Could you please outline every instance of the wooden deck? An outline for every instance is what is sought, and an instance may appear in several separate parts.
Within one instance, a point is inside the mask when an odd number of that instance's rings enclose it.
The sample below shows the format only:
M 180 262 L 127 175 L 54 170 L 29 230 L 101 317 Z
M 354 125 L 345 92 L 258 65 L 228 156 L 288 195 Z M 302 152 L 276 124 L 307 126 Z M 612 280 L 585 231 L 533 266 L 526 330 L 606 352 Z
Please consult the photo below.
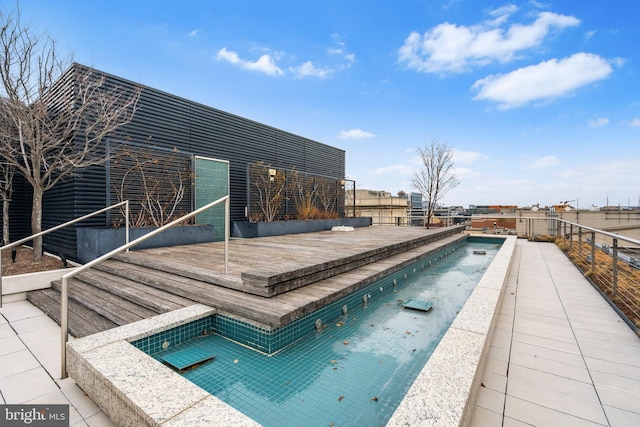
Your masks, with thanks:
M 222 312 L 250 320 L 267 327 L 279 327 L 335 301 L 464 237 L 461 227 L 428 230 L 416 227 L 367 227 L 348 232 L 322 232 L 248 239 L 234 239 L 230 240 L 228 272 L 224 274 L 224 243 L 220 242 L 135 251 L 117 256 L 78 276 L 70 285 L 71 310 L 70 323 L 76 318 L 75 336 L 83 336 L 98 330 L 128 323 L 197 302 L 217 308 Z M 29 299 L 41 308 L 47 300 L 55 308 L 45 311 L 56 320 L 55 284 L 53 289 L 30 293 Z M 103 318 L 93 321 L 86 311 L 93 311 Z

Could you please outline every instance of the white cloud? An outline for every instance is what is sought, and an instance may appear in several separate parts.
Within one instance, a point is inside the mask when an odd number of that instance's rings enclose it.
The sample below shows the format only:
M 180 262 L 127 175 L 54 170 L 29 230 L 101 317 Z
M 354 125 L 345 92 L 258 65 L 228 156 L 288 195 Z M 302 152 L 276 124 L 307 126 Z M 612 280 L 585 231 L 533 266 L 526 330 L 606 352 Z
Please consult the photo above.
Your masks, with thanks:
M 584 38 L 585 40 L 589 40 L 590 39 L 596 34 L 596 30 L 592 30 L 585 33 Z
M 361 139 L 375 137 L 376 135 L 372 133 L 364 131 L 358 128 L 359 129 L 353 129 L 346 131 L 341 131 L 339 134 L 338 138 L 343 139 Z
M 376 169 L 368 172 L 369 174 L 374 175 L 379 175 L 393 173 L 401 175 L 413 175 L 414 169 L 407 165 L 401 164 L 389 165 L 391 166 L 381 167 Z
M 635 118 L 630 122 L 630 126 L 634 128 L 636 128 L 640 127 L 640 118 Z
M 223 48 L 217 52 L 216 59 L 226 61 L 238 66 L 243 69 L 261 72 L 271 76 L 279 76 L 285 74 L 275 63 L 272 57 L 267 54 L 262 55 L 257 61 L 253 62 L 246 60 L 240 58 L 236 52 L 230 51 L 225 48 Z
M 541 169 L 550 167 L 558 165 L 561 163 L 559 159 L 552 155 L 536 159 L 536 160 L 529 164 L 524 166 L 524 169 Z
M 189 37 L 193 37 L 197 36 L 200 30 L 199 29 L 195 29 L 193 30 L 187 34 Z
M 488 14 L 495 18 L 491 21 L 488 21 L 484 24 L 492 26 L 499 26 L 505 23 L 513 13 L 515 13 L 519 8 L 515 5 L 505 5 L 507 6 L 500 7 L 496 9 L 488 11 Z
M 456 167 L 458 168 L 453 168 L 452 171 L 458 178 L 458 179 L 462 180 L 466 178 L 476 178 L 480 176 L 481 175 L 472 169 L 463 167 Z
M 470 151 L 464 151 L 453 148 L 452 150 L 453 158 L 454 163 L 461 163 L 468 164 L 474 162 L 481 157 L 481 154 L 476 152 Z
M 414 70 L 429 73 L 457 73 L 466 71 L 475 66 L 479 66 L 494 62 L 505 62 L 513 60 L 519 52 L 539 46 L 551 31 L 578 25 L 580 20 L 572 16 L 562 15 L 550 12 L 540 12 L 532 24 L 513 24 L 507 28 L 501 28 L 509 16 L 514 11 L 514 7 L 504 7 L 494 10 L 491 14 L 494 19 L 490 22 L 472 26 L 458 26 L 447 22 L 437 25 L 422 35 L 417 32 L 412 32 L 399 50 L 399 62 Z
M 480 90 L 478 94 L 474 99 L 495 101 L 501 104 L 501 108 L 510 108 L 519 106 L 532 101 L 554 99 L 566 95 L 576 89 L 605 78 L 613 71 L 605 59 L 593 54 L 585 53 L 576 53 L 570 57 L 560 60 L 554 59 L 531 66 L 524 67 L 507 74 L 491 75 L 474 83 L 472 88 Z
M 589 127 L 600 127 L 605 126 L 609 123 L 609 119 L 604 117 L 602 117 L 589 121 Z
M 229 50 L 225 47 L 219 50 L 216 55 L 216 59 L 225 61 L 235 65 L 242 69 L 256 71 L 272 76 L 278 76 L 289 75 L 296 78 L 305 78 L 309 77 L 322 79 L 330 77 L 337 72 L 350 68 L 355 61 L 355 55 L 348 52 L 346 45 L 341 39 L 340 34 L 332 34 L 331 36 L 337 47 L 328 48 L 325 52 L 329 55 L 339 57 L 338 61 L 326 66 L 319 66 L 315 63 L 309 60 L 303 62 L 298 65 L 289 66 L 286 71 L 278 66 L 276 62 L 281 62 L 295 58 L 291 56 L 287 57 L 283 52 L 276 52 L 270 51 L 261 55 L 259 59 L 253 62 L 249 60 L 241 58 L 236 52 Z M 193 30 L 189 35 L 196 35 L 199 30 Z
M 298 66 L 294 67 L 289 67 L 289 71 L 295 76 L 299 78 L 310 77 L 325 78 L 330 76 L 335 70 L 327 68 L 319 68 L 314 65 L 311 61 L 307 61 L 302 64 Z

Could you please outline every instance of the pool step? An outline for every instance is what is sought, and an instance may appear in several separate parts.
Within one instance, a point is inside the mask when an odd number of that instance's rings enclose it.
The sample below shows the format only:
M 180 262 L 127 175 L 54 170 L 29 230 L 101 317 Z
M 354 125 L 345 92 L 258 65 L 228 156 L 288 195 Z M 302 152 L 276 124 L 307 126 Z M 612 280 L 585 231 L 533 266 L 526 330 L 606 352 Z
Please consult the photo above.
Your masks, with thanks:
M 188 371 L 212 360 L 215 359 L 215 355 L 208 350 L 197 347 L 193 347 L 165 355 L 159 357 L 162 361 L 176 371 L 182 374 Z

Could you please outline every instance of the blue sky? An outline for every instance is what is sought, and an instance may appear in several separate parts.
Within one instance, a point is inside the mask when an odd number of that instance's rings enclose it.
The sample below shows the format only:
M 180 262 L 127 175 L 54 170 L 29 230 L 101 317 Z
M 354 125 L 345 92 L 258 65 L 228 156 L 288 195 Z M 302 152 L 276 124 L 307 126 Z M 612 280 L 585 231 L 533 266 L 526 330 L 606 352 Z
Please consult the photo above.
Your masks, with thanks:
M 34 30 L 45 31 L 77 62 L 180 96 L 346 150 L 347 174 L 361 188 L 410 193 L 412 172 L 420 167 L 415 149 L 436 139 L 452 147 L 460 185 L 442 198 L 445 205 L 493 204 L 550 205 L 569 200 L 579 207 L 640 204 L 640 25 L 640 3 L 635 0 L 530 1 L 498 2 L 463 0 L 343 1 L 136 1 L 22 0 L 20 4 L 23 22 L 29 23 Z M 15 1 L 0 0 L 4 12 L 15 8 Z

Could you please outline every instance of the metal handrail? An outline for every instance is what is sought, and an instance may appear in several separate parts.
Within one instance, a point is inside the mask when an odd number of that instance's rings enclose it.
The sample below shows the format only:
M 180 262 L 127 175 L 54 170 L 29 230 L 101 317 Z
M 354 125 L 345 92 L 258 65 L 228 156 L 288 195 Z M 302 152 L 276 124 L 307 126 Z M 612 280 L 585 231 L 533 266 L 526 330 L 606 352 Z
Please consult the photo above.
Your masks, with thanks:
M 89 218 L 125 204 L 125 222 L 126 234 L 125 238 L 127 244 L 129 241 L 129 201 L 126 200 L 83 216 L 35 234 L 4 246 L 0 247 L 0 252 L 14 247 L 37 238 L 75 223 Z M 1 255 L 0 258 L 0 307 L 2 307 L 2 266 Z
M 66 367 L 66 344 L 68 340 L 68 283 L 70 279 L 101 262 L 106 260 L 126 250 L 127 251 L 132 247 L 174 226 L 178 225 L 191 218 L 225 201 L 225 228 L 224 259 L 224 273 L 228 272 L 229 223 L 230 221 L 230 200 L 229 196 L 225 196 L 194 211 L 148 233 L 87 263 L 71 272 L 66 274 L 61 277 L 61 329 L 62 336 L 61 343 L 61 378 L 65 379 L 68 375 Z
M 614 239 L 621 240 L 638 245 L 640 245 L 640 240 L 638 240 L 621 235 L 594 228 L 580 224 L 571 222 L 558 218 L 554 218 L 556 220 L 571 226 L 575 226 L 580 228 L 586 230 L 600 234 L 610 237 Z

